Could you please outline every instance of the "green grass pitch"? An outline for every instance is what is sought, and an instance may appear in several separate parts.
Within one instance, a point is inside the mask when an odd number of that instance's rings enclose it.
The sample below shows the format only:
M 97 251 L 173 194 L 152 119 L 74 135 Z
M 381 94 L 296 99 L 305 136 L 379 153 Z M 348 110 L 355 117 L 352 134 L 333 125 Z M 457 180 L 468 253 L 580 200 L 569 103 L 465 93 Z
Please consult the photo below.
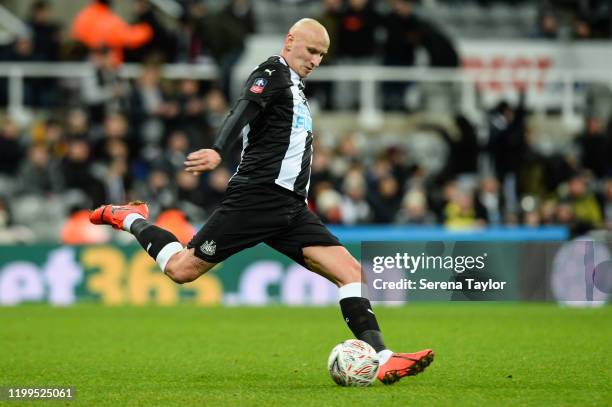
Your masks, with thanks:
M 431 346 L 436 352 L 436 360 L 422 375 L 406 378 L 391 387 L 378 383 L 368 388 L 341 388 L 333 383 L 326 370 L 326 360 L 329 352 L 336 343 L 351 337 L 337 308 L 303 308 L 277 307 L 252 308 L 152 307 L 107 307 L 88 305 L 60 308 L 32 305 L 0 309 L 0 386 L 75 386 L 76 398 L 71 401 L 32 402 L 27 405 L 183 406 L 250 405 L 256 406 L 351 405 L 395 406 L 400 405 L 534 405 L 609 405 L 612 401 L 612 307 L 593 309 L 560 308 L 552 304 L 450 303 L 421 303 L 397 308 L 378 307 L 377 312 L 388 346 L 397 351 L 412 351 Z M 14 401 L 0 401 L 4 405 L 23 405 Z

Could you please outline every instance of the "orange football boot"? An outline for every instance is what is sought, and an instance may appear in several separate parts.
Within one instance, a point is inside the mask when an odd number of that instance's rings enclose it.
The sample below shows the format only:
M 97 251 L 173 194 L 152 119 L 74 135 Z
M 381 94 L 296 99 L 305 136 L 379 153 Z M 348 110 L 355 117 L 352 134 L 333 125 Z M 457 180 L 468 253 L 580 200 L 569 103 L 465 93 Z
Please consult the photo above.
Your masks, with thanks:
M 141 201 L 133 201 L 125 205 L 103 205 L 92 211 L 89 215 L 90 222 L 97 225 L 102 224 L 111 225 L 114 229 L 123 230 L 123 222 L 128 214 L 135 213 L 142 215 L 146 219 L 148 218 L 149 210 L 147 204 Z
M 404 377 L 415 375 L 421 372 L 434 361 L 434 352 L 430 349 L 426 349 L 415 353 L 394 353 L 385 364 L 380 366 L 377 376 L 380 381 L 385 384 L 392 384 Z

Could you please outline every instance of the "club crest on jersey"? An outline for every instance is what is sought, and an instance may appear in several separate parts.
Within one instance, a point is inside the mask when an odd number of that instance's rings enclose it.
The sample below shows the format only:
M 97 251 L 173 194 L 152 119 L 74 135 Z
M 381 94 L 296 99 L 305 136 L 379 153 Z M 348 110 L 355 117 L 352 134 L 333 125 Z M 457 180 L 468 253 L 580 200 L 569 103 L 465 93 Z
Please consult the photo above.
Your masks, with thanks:
M 200 247 L 201 251 L 205 254 L 210 255 L 214 255 L 216 251 L 216 244 L 213 239 L 210 241 L 205 241 Z
M 253 93 L 259 94 L 263 92 L 264 88 L 267 84 L 268 82 L 266 79 L 262 78 L 256 78 L 249 90 Z

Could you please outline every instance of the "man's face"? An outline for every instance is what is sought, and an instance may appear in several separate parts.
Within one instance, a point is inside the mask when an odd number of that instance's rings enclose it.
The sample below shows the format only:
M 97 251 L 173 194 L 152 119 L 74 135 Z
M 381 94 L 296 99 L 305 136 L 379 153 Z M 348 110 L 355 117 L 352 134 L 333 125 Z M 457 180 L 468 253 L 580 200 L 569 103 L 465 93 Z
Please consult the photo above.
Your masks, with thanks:
M 289 48 L 286 55 L 289 66 L 302 78 L 306 78 L 315 68 L 319 66 L 323 57 L 327 53 L 329 46 L 329 41 L 328 37 L 324 31 L 313 28 L 305 28 L 292 34 L 288 34 L 286 47 Z

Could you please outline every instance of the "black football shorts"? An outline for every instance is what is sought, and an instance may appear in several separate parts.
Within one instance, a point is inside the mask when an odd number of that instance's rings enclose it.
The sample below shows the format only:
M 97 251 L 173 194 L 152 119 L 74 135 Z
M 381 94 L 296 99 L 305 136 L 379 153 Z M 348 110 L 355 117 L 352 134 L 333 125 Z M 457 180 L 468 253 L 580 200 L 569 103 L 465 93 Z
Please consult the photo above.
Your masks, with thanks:
M 305 267 L 301 248 L 311 246 L 336 246 L 341 245 L 338 239 L 326 228 L 318 217 L 309 210 L 304 200 L 296 194 L 277 185 L 261 184 L 230 184 L 220 205 L 211 215 L 205 224 L 188 243 L 187 248 L 195 248 L 196 256 L 210 263 L 217 263 L 242 250 L 263 242 Z

